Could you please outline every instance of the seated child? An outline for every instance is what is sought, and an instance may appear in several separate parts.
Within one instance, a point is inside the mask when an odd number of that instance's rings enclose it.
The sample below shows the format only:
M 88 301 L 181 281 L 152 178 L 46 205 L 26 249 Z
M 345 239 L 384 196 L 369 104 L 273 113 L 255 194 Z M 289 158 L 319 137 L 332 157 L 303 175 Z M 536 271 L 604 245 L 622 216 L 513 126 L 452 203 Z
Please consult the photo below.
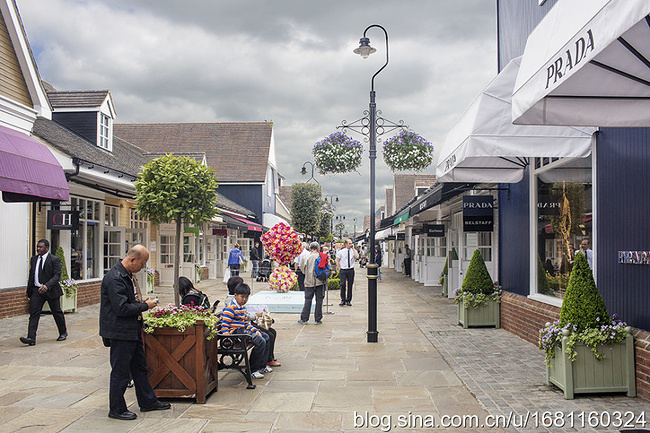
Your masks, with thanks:
M 282 365 L 276 359 L 274 355 L 274 348 L 277 335 L 277 331 L 271 327 L 267 330 L 259 327 L 254 322 L 253 324 L 259 331 L 268 335 L 269 350 L 268 355 L 267 365 L 273 367 L 278 367 Z M 229 294 L 226 296 L 224 305 L 228 306 L 234 297 L 234 291 L 236 287 L 244 282 L 243 278 L 239 276 L 235 276 L 230 278 L 227 283 Z M 254 321 L 263 314 L 260 312 L 258 313 L 248 313 L 248 318 L 250 321 Z
M 199 290 L 194 287 L 192 282 L 188 278 L 181 276 L 178 281 L 178 287 L 182 305 L 189 305 L 193 303 L 194 305 L 203 307 L 208 310 L 211 308 L 209 300 L 207 296 Z
M 268 341 L 269 338 L 267 334 L 261 332 L 249 323 L 247 311 L 245 307 L 250 294 L 250 287 L 243 283 L 241 283 L 234 288 L 234 298 L 230 302 L 223 310 L 221 316 L 221 334 L 247 334 L 251 336 L 254 347 L 250 356 L 251 370 L 253 370 L 252 377 L 256 379 L 263 378 L 265 373 L 272 373 L 272 368 L 266 366 L 269 348 Z

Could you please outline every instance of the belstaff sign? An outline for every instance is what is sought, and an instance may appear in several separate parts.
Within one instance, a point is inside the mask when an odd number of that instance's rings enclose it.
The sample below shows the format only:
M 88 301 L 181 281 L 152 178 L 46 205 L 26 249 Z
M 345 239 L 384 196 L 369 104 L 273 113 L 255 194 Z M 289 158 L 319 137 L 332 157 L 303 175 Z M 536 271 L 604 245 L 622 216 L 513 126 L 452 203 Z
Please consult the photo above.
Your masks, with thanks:
M 493 196 L 490 195 L 486 196 L 463 196 L 463 228 L 465 232 L 489 232 L 493 231 L 494 211 L 493 200 Z
M 52 230 L 77 230 L 79 225 L 79 211 L 48 210 L 47 215 L 47 229 Z

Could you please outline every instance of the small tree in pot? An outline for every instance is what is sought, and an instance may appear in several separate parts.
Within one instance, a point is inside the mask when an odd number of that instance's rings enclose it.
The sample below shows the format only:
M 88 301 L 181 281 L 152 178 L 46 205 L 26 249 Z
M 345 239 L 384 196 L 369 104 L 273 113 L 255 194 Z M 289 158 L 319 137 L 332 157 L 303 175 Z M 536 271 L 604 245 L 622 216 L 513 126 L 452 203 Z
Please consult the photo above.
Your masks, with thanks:
M 562 305 L 559 320 L 546 325 L 540 332 L 539 348 L 546 352 L 547 382 L 555 384 L 564 391 L 565 398 L 572 399 L 575 393 L 626 392 L 628 396 L 635 396 L 634 342 L 630 327 L 615 316 L 609 317 L 604 301 L 595 284 L 591 270 L 584 254 L 577 253 Z
M 500 325 L 500 317 L 499 306 L 501 299 L 501 290 L 499 286 L 493 283 L 481 254 L 479 250 L 475 250 L 464 278 L 461 289 L 456 293 L 455 302 L 458 306 L 458 323 L 462 324 L 464 328 L 471 326 L 493 326 L 498 328 Z

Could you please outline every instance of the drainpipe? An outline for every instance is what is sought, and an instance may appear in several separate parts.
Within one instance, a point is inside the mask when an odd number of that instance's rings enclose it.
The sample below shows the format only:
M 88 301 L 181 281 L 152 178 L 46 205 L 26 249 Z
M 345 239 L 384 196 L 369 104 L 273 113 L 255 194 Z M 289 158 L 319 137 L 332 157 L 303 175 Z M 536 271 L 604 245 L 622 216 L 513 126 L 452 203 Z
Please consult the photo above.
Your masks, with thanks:
M 80 166 L 79 159 L 75 157 L 73 157 L 72 161 L 75 166 L 75 171 L 72 173 L 65 173 L 66 181 L 68 181 L 69 183 L 70 178 L 71 178 L 78 175 L 80 170 Z

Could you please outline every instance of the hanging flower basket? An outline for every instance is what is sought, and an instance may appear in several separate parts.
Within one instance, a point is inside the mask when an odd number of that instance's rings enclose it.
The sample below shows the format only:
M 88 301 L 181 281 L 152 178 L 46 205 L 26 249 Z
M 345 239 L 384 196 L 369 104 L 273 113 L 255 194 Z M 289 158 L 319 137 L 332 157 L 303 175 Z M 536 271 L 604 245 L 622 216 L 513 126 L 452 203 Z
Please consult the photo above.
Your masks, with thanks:
M 356 170 L 360 166 L 363 149 L 362 144 L 341 132 L 337 132 L 328 136 L 321 141 L 315 144 L 312 152 L 314 157 L 315 164 L 321 174 L 336 173 L 345 173 Z
M 432 162 L 434 147 L 421 136 L 412 131 L 402 130 L 400 133 L 392 137 L 385 142 L 383 148 L 383 154 L 384 160 L 387 165 L 393 172 L 398 171 L 420 171 L 426 169 Z

